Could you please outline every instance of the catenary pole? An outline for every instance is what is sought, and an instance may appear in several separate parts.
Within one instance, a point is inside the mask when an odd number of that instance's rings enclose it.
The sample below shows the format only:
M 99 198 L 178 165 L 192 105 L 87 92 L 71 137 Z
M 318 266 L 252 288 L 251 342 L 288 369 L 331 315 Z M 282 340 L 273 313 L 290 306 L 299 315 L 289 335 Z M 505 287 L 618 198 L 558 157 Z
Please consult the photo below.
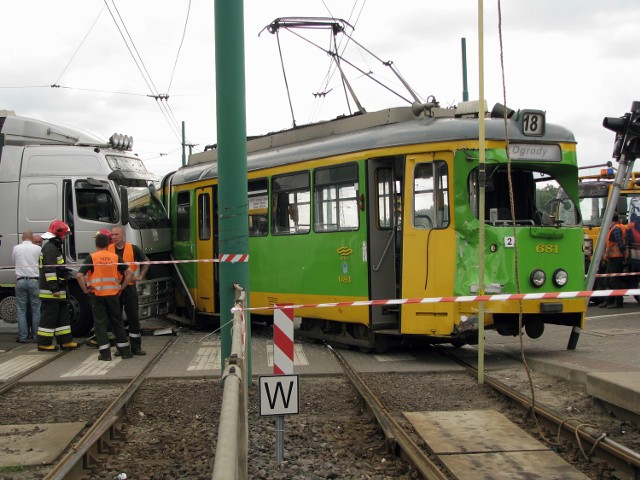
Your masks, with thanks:
M 467 74 L 467 70 L 466 47 L 466 38 L 463 37 L 461 40 L 462 60 L 462 73 L 463 87 L 462 98 L 464 102 L 468 101 L 468 97 Z
M 186 122 L 182 121 L 182 166 L 184 166 L 187 164 L 186 159 L 186 155 L 185 146 L 186 142 L 185 133 L 185 123 Z
M 485 264 L 484 260 L 485 246 L 485 140 L 484 104 L 485 102 L 484 93 L 484 36 L 483 27 L 484 23 L 483 10 L 483 0 L 478 0 L 478 40 L 479 44 L 478 48 L 479 58 L 479 113 L 478 117 L 479 125 L 479 203 L 478 211 L 479 225 L 479 243 L 478 248 L 479 262 L 478 285 L 478 295 L 484 295 L 484 272 Z M 484 336 L 485 308 L 484 301 L 480 301 L 478 305 L 478 383 L 484 383 Z
M 214 8 L 215 26 L 216 110 L 218 153 L 218 233 L 220 254 L 248 254 L 248 222 L 246 130 L 243 7 L 243 1 L 215 0 Z M 220 291 L 220 307 L 222 368 L 224 368 L 224 360 L 231 354 L 231 310 L 234 306 L 235 296 L 234 284 L 238 284 L 246 290 L 247 304 L 249 304 L 249 267 L 247 262 L 228 263 L 219 262 Z M 247 365 L 247 379 L 251 379 L 251 344 L 249 312 L 245 312 Z

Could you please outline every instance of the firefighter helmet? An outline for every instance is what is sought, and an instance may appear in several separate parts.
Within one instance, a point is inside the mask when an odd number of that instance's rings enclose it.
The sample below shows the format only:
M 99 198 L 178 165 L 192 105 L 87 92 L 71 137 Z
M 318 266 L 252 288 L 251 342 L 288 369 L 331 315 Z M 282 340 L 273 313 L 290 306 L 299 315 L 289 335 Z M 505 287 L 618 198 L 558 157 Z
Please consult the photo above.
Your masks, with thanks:
M 50 225 L 48 231 L 53 234 L 58 238 L 63 239 L 66 234 L 70 232 L 68 225 L 64 222 L 60 220 L 53 220 Z

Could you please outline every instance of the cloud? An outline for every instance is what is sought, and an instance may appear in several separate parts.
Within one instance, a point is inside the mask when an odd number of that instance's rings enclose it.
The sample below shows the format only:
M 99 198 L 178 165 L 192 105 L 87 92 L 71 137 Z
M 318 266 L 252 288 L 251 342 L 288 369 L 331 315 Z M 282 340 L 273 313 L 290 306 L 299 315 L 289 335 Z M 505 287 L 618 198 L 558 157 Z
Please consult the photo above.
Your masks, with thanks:
M 62 5 L 44 0 L 11 2 L 3 7 L 3 42 L 0 49 L 5 64 L 0 82 L 0 108 L 14 110 L 19 114 L 77 126 L 108 136 L 115 132 L 133 134 L 135 147 L 150 169 L 162 173 L 181 166 L 180 129 L 184 120 L 188 142 L 197 150 L 216 141 L 214 29 L 214 2 L 199 0 L 190 1 L 189 21 L 177 64 L 176 57 L 183 35 L 188 2 L 164 2 L 161 7 L 152 2 L 133 1 L 116 3 L 130 34 L 158 93 L 169 93 L 170 121 L 155 101 L 108 11 L 100 1 L 68 0 Z M 537 108 L 547 111 L 549 121 L 571 128 L 579 141 L 578 154 L 582 164 L 602 163 L 610 158 L 614 135 L 601 127 L 602 117 L 624 115 L 640 90 L 639 53 L 633 41 L 640 16 L 637 0 L 621 0 L 606 3 L 596 0 L 501 1 L 504 72 L 507 103 L 515 108 Z M 477 1 L 457 0 L 442 3 L 397 0 L 392 3 L 336 0 L 244 0 L 247 133 L 253 136 L 290 127 L 293 121 L 286 92 L 276 36 L 260 31 L 278 16 L 337 16 L 355 25 L 354 38 L 385 61 L 390 60 L 423 99 L 432 94 L 446 107 L 462 100 L 462 67 L 461 38 L 466 38 L 469 97 L 478 97 L 479 83 L 478 72 Z M 347 112 L 344 88 L 327 55 L 290 34 L 281 31 L 280 40 L 297 124 L 334 117 Z M 503 101 L 497 2 L 485 2 L 484 21 L 485 96 L 489 105 Z M 403 105 L 403 101 L 352 69 L 344 68 L 366 110 Z M 378 80 L 384 80 L 400 90 L 399 83 L 391 71 L 350 44 L 344 55 Z M 313 35 L 325 50 L 329 47 L 328 34 Z M 334 72 L 329 81 L 322 81 L 329 70 Z M 325 97 L 312 95 L 332 88 Z M 49 88 L 56 81 L 66 88 Z

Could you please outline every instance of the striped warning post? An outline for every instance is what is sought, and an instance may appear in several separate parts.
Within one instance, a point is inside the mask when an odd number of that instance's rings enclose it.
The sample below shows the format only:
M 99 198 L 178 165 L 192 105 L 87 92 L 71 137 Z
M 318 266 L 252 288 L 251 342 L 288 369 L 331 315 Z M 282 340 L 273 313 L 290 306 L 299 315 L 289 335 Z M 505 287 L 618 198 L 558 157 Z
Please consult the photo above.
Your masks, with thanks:
M 294 362 L 294 333 L 293 310 L 289 308 L 280 308 L 287 306 L 283 304 L 275 306 L 274 315 L 274 324 L 273 328 L 274 336 L 274 374 L 279 375 L 289 375 L 293 374 Z

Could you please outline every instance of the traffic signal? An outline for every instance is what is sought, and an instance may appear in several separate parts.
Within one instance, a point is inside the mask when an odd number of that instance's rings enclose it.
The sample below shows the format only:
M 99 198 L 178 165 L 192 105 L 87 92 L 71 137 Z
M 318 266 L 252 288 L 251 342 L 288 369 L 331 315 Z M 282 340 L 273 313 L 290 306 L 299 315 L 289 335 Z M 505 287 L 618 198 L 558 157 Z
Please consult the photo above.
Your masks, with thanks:
M 622 152 L 625 134 L 629 121 L 628 117 L 629 113 L 624 116 L 619 118 L 613 117 L 605 117 L 603 121 L 603 126 L 608 129 L 615 132 L 616 134 L 614 141 L 613 158 L 619 161 Z
M 603 126 L 608 129 L 614 131 L 616 135 L 614 142 L 613 158 L 619 159 L 623 153 L 627 159 L 634 159 L 640 156 L 640 102 L 634 101 L 632 104 L 632 111 L 619 118 L 613 117 L 605 117 L 603 121 Z

